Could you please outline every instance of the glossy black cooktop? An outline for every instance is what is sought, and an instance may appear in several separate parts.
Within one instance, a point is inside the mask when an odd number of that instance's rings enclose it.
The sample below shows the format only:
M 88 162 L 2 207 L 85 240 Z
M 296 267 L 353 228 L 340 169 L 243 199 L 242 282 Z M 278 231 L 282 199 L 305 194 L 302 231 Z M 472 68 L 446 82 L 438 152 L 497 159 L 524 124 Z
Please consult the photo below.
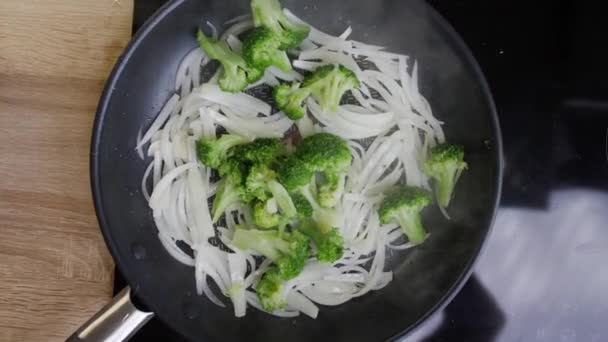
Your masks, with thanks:
M 485 73 L 495 98 L 501 123 L 505 152 L 505 174 L 502 200 L 493 231 L 469 281 L 451 303 L 404 341 L 608 341 L 608 148 L 608 26 L 599 1 L 504 0 L 494 1 L 456 0 L 430 0 L 431 4 L 451 23 L 469 46 Z M 181 341 L 180 337 L 154 319 L 132 341 Z M 135 0 L 134 31 L 165 1 L 159 0 Z M 116 276 L 116 290 L 123 287 L 122 277 Z

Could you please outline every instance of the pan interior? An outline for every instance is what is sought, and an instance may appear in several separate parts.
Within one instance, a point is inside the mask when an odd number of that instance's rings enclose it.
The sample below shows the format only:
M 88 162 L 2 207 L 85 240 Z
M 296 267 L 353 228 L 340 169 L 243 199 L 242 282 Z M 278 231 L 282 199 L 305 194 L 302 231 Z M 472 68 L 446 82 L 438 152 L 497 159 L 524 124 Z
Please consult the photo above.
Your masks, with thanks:
M 444 127 L 448 140 L 465 145 L 469 169 L 458 183 L 456 199 L 450 207 L 452 220 L 448 221 L 434 208 L 425 211 L 423 221 L 432 236 L 422 246 L 403 252 L 392 252 L 388 265 L 396 273 L 393 282 L 383 289 L 336 307 L 322 307 L 316 321 L 304 316 L 293 319 L 280 319 L 250 308 L 245 318 L 235 319 L 231 307 L 220 308 L 196 293 L 193 269 L 177 262 L 168 255 L 158 240 L 151 212 L 140 191 L 141 179 L 148 161 L 141 161 L 134 150 L 139 129 L 148 126 L 172 93 L 176 70 L 183 56 L 195 46 L 194 31 L 203 18 L 219 26 L 228 19 L 248 12 L 248 0 L 184 0 L 171 2 L 145 26 L 127 51 L 116 70 L 102 99 L 94 134 L 92 157 L 93 190 L 102 230 L 117 264 L 140 299 L 172 327 L 192 340 L 281 340 L 304 341 L 318 339 L 340 341 L 378 340 L 392 337 L 410 330 L 449 297 L 465 280 L 490 228 L 500 190 L 500 139 L 493 104 L 485 82 L 473 58 L 454 32 L 434 11 L 421 1 L 384 0 L 380 1 L 283 1 L 283 5 L 316 27 L 332 34 L 340 34 L 348 25 L 352 26 L 354 39 L 369 43 L 387 46 L 389 50 L 407 54 L 418 61 L 421 91 L 431 103 L 436 117 L 445 123 Z

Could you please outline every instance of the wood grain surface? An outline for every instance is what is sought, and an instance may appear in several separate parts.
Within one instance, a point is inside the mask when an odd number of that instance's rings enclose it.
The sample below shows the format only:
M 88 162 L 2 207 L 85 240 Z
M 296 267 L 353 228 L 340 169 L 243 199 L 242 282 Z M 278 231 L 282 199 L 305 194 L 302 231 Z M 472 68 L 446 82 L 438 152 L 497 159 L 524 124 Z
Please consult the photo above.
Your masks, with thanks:
M 130 38 L 133 6 L 132 0 L 0 0 L 0 341 L 62 341 L 110 299 L 112 289 L 113 265 L 98 228 L 91 199 L 89 180 L 89 150 L 92 122 L 101 90 L 114 62 Z

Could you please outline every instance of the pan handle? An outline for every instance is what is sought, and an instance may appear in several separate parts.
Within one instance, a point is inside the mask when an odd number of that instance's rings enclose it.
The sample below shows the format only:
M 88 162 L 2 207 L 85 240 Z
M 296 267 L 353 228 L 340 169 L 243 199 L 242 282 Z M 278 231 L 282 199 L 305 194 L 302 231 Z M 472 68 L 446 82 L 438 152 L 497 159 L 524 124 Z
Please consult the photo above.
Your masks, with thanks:
M 131 292 L 130 287 L 127 287 L 114 297 L 112 301 L 98 312 L 89 320 L 85 323 L 71 336 L 65 342 L 117 342 L 126 341 L 153 317 L 155 313 L 142 311 L 136 308 L 131 299 L 130 294 Z

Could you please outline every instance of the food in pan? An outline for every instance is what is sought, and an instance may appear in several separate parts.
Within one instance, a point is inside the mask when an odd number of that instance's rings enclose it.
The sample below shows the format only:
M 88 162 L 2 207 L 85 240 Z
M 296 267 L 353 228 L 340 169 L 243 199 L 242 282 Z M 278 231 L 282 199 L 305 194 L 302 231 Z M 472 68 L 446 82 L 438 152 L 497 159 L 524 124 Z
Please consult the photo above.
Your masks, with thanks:
M 434 204 L 446 215 L 458 179 L 466 166 L 463 147 L 446 142 L 441 122 L 434 117 L 430 105 L 418 89 L 418 64 L 407 56 L 386 51 L 383 47 L 350 40 L 351 27 L 337 37 L 323 32 L 299 19 L 276 0 L 251 0 L 251 13 L 226 22 L 227 29 L 219 37 L 217 28 L 209 24 L 194 36 L 201 46 L 187 54 L 176 72 L 175 91 L 149 128 L 138 139 L 137 149 L 142 158 L 153 158 L 143 175 L 142 190 L 152 209 L 160 241 L 175 259 L 192 267 L 197 291 L 219 306 L 226 306 L 223 296 L 230 299 L 237 317 L 245 316 L 248 305 L 277 316 L 292 317 L 303 313 L 315 319 L 320 305 L 338 305 L 386 286 L 392 279 L 392 271 L 384 265 L 388 250 L 404 250 L 423 243 L 433 230 L 425 228 L 421 212 Z

